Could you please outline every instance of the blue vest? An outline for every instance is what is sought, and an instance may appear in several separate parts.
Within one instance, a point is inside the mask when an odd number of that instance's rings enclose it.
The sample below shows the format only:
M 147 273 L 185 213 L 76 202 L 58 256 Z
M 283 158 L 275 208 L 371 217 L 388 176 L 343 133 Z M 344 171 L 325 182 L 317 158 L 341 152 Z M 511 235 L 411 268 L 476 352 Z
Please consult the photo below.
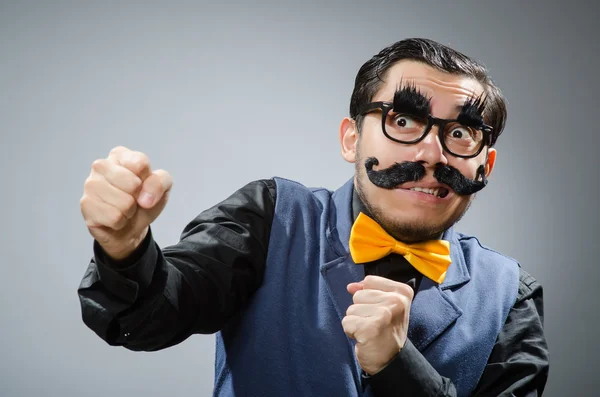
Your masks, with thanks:
M 292 181 L 276 178 L 277 198 L 263 283 L 251 300 L 248 307 L 230 320 L 216 336 L 215 384 L 214 396 L 373 396 L 369 388 L 363 388 L 360 368 L 354 354 L 354 341 L 345 335 L 341 323 L 347 309 L 352 303 L 352 298 L 346 289 L 347 284 L 364 279 L 364 267 L 354 263 L 349 254 L 348 242 L 352 223 L 352 180 L 333 193 L 325 189 L 310 189 Z M 450 229 L 442 237 L 450 242 L 452 263 L 441 286 L 424 277 L 411 307 L 408 338 L 441 375 L 451 379 L 460 396 L 468 396 L 476 386 L 498 335 L 516 298 L 519 274 L 517 262 L 480 245 L 476 238 L 460 234 Z

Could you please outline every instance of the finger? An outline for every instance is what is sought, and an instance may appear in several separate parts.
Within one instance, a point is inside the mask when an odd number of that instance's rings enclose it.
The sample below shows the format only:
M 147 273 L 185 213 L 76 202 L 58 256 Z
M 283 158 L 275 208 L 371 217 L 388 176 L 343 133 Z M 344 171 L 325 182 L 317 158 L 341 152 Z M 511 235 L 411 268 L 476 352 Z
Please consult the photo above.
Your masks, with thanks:
M 362 320 L 360 317 L 352 315 L 346 316 L 342 319 L 342 324 L 344 331 L 348 337 L 355 339 L 355 335 L 359 330 Z
M 97 175 L 99 176 L 88 179 L 85 184 L 84 191 L 91 196 L 117 209 L 122 212 L 126 219 L 131 219 L 135 214 L 137 210 L 137 204 L 135 198 L 131 195 L 117 188 L 109 183 L 102 175 Z
M 399 293 L 403 295 L 408 296 L 412 299 L 414 295 L 414 291 L 410 286 L 405 283 L 397 282 L 387 278 L 376 276 L 369 275 L 363 280 L 363 284 L 365 289 L 370 289 L 391 292 Z
M 382 291 L 371 289 L 365 289 L 356 292 L 353 296 L 353 302 L 356 304 L 376 304 L 381 303 L 386 301 L 387 296 L 389 293 Z
M 123 153 L 131 151 L 130 149 L 124 146 L 118 146 L 111 149 L 107 158 L 108 159 L 112 161 L 116 161 Z
M 372 304 L 352 304 L 347 310 L 346 314 L 347 316 L 368 317 L 372 317 L 377 314 L 379 310 L 379 306 Z
M 118 189 L 133 196 L 137 196 L 142 185 L 142 180 L 136 175 L 128 169 L 112 161 L 105 159 L 98 159 L 92 165 L 92 169 L 106 179 L 106 181 Z
M 151 208 L 162 199 L 164 194 L 170 191 L 172 187 L 172 179 L 169 173 L 163 170 L 155 170 L 149 177 L 144 180 L 140 194 L 137 200 L 140 206 L 147 209 Z
M 363 289 L 363 285 L 362 282 L 354 282 L 356 283 L 351 283 L 347 285 L 347 289 L 349 293 L 353 295 L 358 291 Z
M 80 201 L 81 211 L 88 227 L 107 227 L 114 230 L 120 230 L 127 224 L 128 220 L 120 210 L 94 197 L 85 194 Z
M 150 162 L 148 158 L 144 153 L 137 151 L 132 151 L 121 147 L 116 148 L 109 154 L 108 159 L 128 169 L 143 181 L 152 174 Z

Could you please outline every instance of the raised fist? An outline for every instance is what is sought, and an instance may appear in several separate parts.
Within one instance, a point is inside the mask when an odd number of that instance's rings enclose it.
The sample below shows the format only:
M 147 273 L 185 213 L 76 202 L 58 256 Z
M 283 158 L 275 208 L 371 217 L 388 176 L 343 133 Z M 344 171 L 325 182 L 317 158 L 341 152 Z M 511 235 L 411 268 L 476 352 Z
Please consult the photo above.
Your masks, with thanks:
M 116 260 L 124 259 L 139 246 L 147 234 L 149 225 L 156 219 L 165 207 L 172 184 L 171 176 L 164 170 L 152 171 L 148 157 L 142 153 L 120 146 L 111 150 L 107 158 L 95 160 L 92 165 L 90 174 L 84 184 L 84 193 L 80 200 L 81 210 L 89 231 L 109 256 Z

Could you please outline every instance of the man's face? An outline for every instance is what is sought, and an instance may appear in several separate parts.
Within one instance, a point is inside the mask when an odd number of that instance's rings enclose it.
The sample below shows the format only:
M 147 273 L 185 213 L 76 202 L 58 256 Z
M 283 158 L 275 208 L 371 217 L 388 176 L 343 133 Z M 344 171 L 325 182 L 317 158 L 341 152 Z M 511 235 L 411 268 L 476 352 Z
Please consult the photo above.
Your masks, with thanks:
M 444 150 L 439 139 L 438 127 L 434 126 L 425 138 L 417 144 L 408 145 L 392 141 L 383 134 L 381 126 L 381 111 L 366 113 L 359 135 L 353 120 L 346 118 L 342 123 L 340 134 L 343 156 L 348 161 L 356 163 L 355 185 L 359 196 L 372 216 L 393 236 L 403 241 L 410 242 L 438 238 L 442 232 L 458 221 L 468 208 L 475 195 L 461 196 L 445 185 L 441 185 L 433 176 L 437 165 L 451 165 L 467 178 L 476 179 L 477 168 L 484 163 L 486 177 L 490 174 L 495 161 L 495 150 L 486 148 L 475 158 L 458 158 Z M 401 61 L 390 68 L 378 93 L 372 98 L 372 102 L 379 101 L 393 102 L 394 94 L 400 85 L 409 82 L 423 95 L 430 98 L 432 116 L 445 119 L 453 119 L 458 116 L 460 107 L 470 99 L 479 97 L 483 92 L 483 88 L 475 79 L 449 74 L 415 61 Z M 365 159 L 374 157 L 380 162 L 373 169 L 382 170 L 396 163 L 413 162 L 422 164 L 427 172 L 418 182 L 408 182 L 392 189 L 378 187 L 368 179 L 365 167 Z M 410 189 L 415 188 L 439 188 L 446 188 L 449 192 L 444 198 Z

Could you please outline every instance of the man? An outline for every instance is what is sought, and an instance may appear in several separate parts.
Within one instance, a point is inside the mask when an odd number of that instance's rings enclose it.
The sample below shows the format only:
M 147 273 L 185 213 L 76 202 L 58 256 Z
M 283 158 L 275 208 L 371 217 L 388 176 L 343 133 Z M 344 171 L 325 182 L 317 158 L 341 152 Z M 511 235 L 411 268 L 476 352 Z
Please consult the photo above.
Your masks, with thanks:
M 251 182 L 222 202 L 198 215 L 184 230 L 179 243 L 161 250 L 153 240 L 150 225 L 166 205 L 172 180 L 164 170 L 152 170 L 146 155 L 119 146 L 108 157 L 94 162 L 81 199 L 81 210 L 94 240 L 94 255 L 79 289 L 84 322 L 106 342 L 133 350 L 157 351 L 181 342 L 194 333 L 216 333 L 215 395 L 298 396 L 393 396 L 542 395 L 548 372 L 548 353 L 543 330 L 542 287 L 514 260 L 481 245 L 475 237 L 460 234 L 452 228 L 468 208 L 476 192 L 484 188 L 496 162 L 495 143 L 503 129 L 506 117 L 505 101 L 481 65 L 462 54 L 430 40 L 408 38 L 381 51 L 359 69 L 350 105 L 350 115 L 341 122 L 340 139 L 343 158 L 357 165 L 354 177 L 333 193 L 325 189 L 310 189 L 281 177 Z

